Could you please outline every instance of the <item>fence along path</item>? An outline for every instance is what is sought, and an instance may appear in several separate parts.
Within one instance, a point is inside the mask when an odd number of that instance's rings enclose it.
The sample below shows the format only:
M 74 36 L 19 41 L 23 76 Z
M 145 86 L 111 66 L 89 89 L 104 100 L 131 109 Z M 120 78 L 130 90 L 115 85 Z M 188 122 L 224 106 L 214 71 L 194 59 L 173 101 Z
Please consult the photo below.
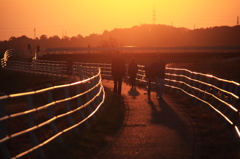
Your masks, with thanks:
M 239 111 L 240 107 L 239 102 L 239 89 L 240 83 L 230 80 L 223 79 L 213 75 L 205 74 L 198 72 L 196 72 L 181 68 L 173 68 L 167 67 L 166 70 L 165 85 L 170 92 L 175 91 L 181 92 L 195 99 L 193 104 L 200 108 L 205 107 L 209 110 L 212 110 L 212 115 L 218 118 L 216 122 L 221 123 L 224 127 L 232 130 L 231 136 L 233 140 L 239 142 L 240 134 L 240 115 Z M 100 67 L 103 73 L 102 74 L 104 78 L 111 78 L 111 69 L 110 64 L 98 63 L 80 63 L 80 65 L 94 67 Z M 143 65 L 138 65 L 137 80 L 142 83 L 149 83 L 145 76 L 145 70 Z M 126 74 L 128 76 L 127 67 L 128 67 L 126 64 Z M 125 79 L 129 78 L 126 75 Z M 75 66 L 76 68 L 77 62 Z
M 46 157 L 41 147 L 45 145 L 51 141 L 57 138 L 58 142 L 62 144 L 64 142 L 61 135 L 70 130 L 74 130 L 75 133 L 78 133 L 78 126 L 84 122 L 89 127 L 88 119 L 92 117 L 94 121 L 96 118 L 95 113 L 100 109 L 103 104 L 105 97 L 104 90 L 101 81 L 101 73 L 99 68 L 83 68 L 79 70 L 79 75 L 82 80 L 74 83 L 62 85 L 54 86 L 50 86 L 46 88 L 34 91 L 30 90 L 26 92 L 7 95 L 0 95 L 0 141 L 1 151 L 5 159 L 12 158 L 19 158 L 35 150 L 37 150 L 41 158 L 46 158 Z M 7 149 L 6 142 L 10 140 L 14 140 L 15 138 L 23 136 L 28 134 L 34 146 L 20 153 L 13 157 Z M 11 114 L 6 114 L 6 109 L 8 108 L 7 101 L 22 97 L 25 98 L 25 105 L 27 105 L 27 109 Z M 28 127 L 19 131 L 15 132 L 11 134 L 7 134 L 7 125 L 8 121 L 16 121 L 15 118 L 21 120 L 24 115 L 27 119 L 25 124 L 29 126 Z M 35 132 L 38 131 L 46 132 L 45 125 L 50 125 L 51 130 L 52 128 L 53 135 L 45 140 L 40 142 Z M 55 121 L 62 118 L 67 118 L 69 125 L 70 126 L 60 131 L 58 130 Z M 36 103 L 33 101 L 40 97 L 33 98 L 34 96 L 39 94 L 45 94 L 47 97 L 47 103 L 42 105 L 35 106 L 38 101 Z M 61 98 L 53 101 L 54 92 L 58 92 L 62 90 L 64 92 L 64 96 Z M 56 108 L 62 104 L 65 105 L 66 112 L 62 111 L 62 113 L 57 114 Z M 73 113 L 77 113 L 80 118 L 78 122 L 72 118 Z M 75 94 L 70 97 L 71 92 L 69 92 L 70 86 L 71 88 L 75 87 Z M 70 102 L 75 100 L 78 101 L 74 104 L 78 105 L 72 109 Z M 35 116 L 39 116 L 38 112 L 42 112 L 40 111 L 45 111 L 45 115 L 38 118 Z M 47 119 L 39 123 L 35 120 L 38 119 L 41 118 Z M 27 68 L 20 71 L 28 72 L 30 68 L 24 67 Z M 81 91 L 83 89 L 86 91 Z M 82 101 L 85 99 L 85 102 Z
M 66 75 L 66 62 L 64 61 L 58 61 L 38 60 L 34 60 L 33 62 L 15 61 L 7 61 L 1 60 L 1 64 L 4 69 L 9 70 L 16 71 L 20 71 L 24 73 L 35 74 L 46 76 L 49 76 L 62 77 Z M 103 78 L 110 78 L 111 76 L 111 64 L 99 63 L 90 63 L 74 62 L 73 68 L 73 72 L 72 72 L 74 76 L 78 76 L 79 71 L 82 67 L 86 69 L 82 70 L 82 71 L 86 71 L 83 73 L 87 74 L 89 72 L 87 69 L 87 68 L 96 67 L 100 67 L 101 69 L 101 74 Z
M 212 111 L 212 116 L 217 119 L 216 123 L 220 123 L 225 128 L 230 129 L 231 133 L 231 137 L 235 142 L 239 142 L 240 136 L 240 115 L 239 108 L 240 110 L 239 97 L 239 89 L 240 84 L 237 82 L 231 80 L 227 80 L 217 77 L 213 75 L 205 74 L 188 70 L 188 69 L 177 68 L 173 68 L 167 67 L 165 75 L 165 87 L 167 87 L 169 92 L 178 91 L 179 93 L 183 93 L 195 99 L 193 103 L 197 107 L 201 108 L 205 107 L 207 110 Z M 144 66 L 139 65 L 139 71 L 137 77 L 140 82 L 148 82 L 145 76 L 143 75 L 144 71 Z
M 219 78 L 215 76 L 192 71 L 186 69 L 178 68 L 173 68 L 167 67 L 166 70 L 165 85 L 168 89 L 169 92 L 176 91 L 183 93 L 193 98 L 194 98 L 194 103 L 197 107 L 201 108 L 206 107 L 209 111 L 211 110 L 213 116 L 217 117 L 217 122 L 221 123 L 224 127 L 230 129 L 232 132 L 231 136 L 234 141 L 239 142 L 240 134 L 239 130 L 240 128 L 240 118 L 239 109 L 240 109 L 238 101 L 239 101 L 239 83 L 231 80 L 227 80 Z M 76 67 L 80 65 L 83 66 L 100 67 L 102 71 L 102 75 L 105 79 L 111 77 L 111 69 L 110 64 L 94 63 L 74 63 L 74 74 L 82 67 Z M 138 82 L 144 83 L 148 83 L 148 82 L 145 76 L 144 66 L 138 65 L 139 70 L 137 76 Z M 55 67 L 62 67 L 58 70 L 63 70 L 65 66 L 63 62 L 60 64 L 56 65 L 56 62 L 49 61 L 49 63 L 54 63 Z M 36 61 L 40 64 L 37 65 L 45 65 L 43 63 L 48 63 L 48 61 Z M 50 74 L 55 75 L 50 71 L 41 71 L 48 75 Z M 52 70 L 47 68 L 41 70 Z M 128 74 L 126 71 L 126 75 Z
M 166 75 L 167 77 L 165 86 L 170 87 L 169 91 L 171 92 L 175 90 L 182 92 L 195 99 L 193 104 L 201 108 L 206 106 L 207 110 L 212 110 L 212 116 L 218 117 L 216 122 L 220 122 L 225 128 L 230 128 L 232 132 L 231 136 L 234 141 L 239 141 L 240 134 L 239 130 L 240 126 L 239 103 L 238 104 L 239 96 L 239 86 L 240 84 L 234 81 L 222 79 L 212 75 L 195 72 L 186 69 L 174 68 L 168 68 Z
M 217 76 L 196 72 L 181 68 L 173 68 L 167 67 L 166 70 L 165 85 L 170 93 L 176 91 L 183 93 L 195 99 L 193 104 L 200 108 L 206 107 L 208 111 L 212 110 L 212 116 L 217 118 L 216 122 L 221 123 L 223 127 L 232 130 L 231 137 L 235 142 L 239 142 L 240 136 L 240 114 L 239 93 L 240 83 L 230 80 L 219 78 Z M 145 70 L 143 65 L 138 65 L 137 80 L 142 83 L 149 83 L 145 76 Z M 127 70 L 126 68 L 126 75 L 128 75 Z M 92 63 L 91 66 L 95 66 Z M 153 86 L 155 84 L 152 82 Z M 94 64 L 97 66 L 98 64 Z

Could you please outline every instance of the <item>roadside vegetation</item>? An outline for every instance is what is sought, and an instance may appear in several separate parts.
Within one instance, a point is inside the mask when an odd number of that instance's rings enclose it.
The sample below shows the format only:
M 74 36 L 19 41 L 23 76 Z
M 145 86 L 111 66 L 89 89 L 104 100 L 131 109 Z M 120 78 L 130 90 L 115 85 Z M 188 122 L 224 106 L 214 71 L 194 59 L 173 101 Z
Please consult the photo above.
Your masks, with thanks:
M 195 157 L 201 159 L 240 159 L 240 146 L 239 141 L 235 142 L 231 137 L 232 133 L 232 129 L 227 129 L 223 127 L 223 122 L 219 122 L 218 117 L 209 107 L 205 105 L 200 109 L 200 103 L 194 104 L 194 99 L 177 91 L 170 94 L 174 99 L 175 102 L 178 103 L 179 109 L 181 109 L 192 123 L 194 123 L 194 149 L 195 147 L 194 153 Z

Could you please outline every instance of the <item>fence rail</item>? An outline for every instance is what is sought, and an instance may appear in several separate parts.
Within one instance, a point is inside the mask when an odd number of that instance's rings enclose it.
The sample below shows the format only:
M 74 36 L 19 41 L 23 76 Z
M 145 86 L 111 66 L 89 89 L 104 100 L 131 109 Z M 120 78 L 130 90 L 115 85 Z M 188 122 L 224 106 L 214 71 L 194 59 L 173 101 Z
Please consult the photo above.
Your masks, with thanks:
M 220 122 L 226 128 L 230 128 L 232 131 L 231 137 L 236 141 L 239 141 L 240 133 L 239 134 L 240 122 L 240 118 L 239 109 L 240 109 L 238 101 L 239 101 L 239 83 L 234 81 L 222 79 L 212 75 L 191 71 L 186 69 L 176 68 L 167 68 L 166 77 L 167 75 L 165 86 L 170 87 L 169 91 L 178 90 L 194 98 L 194 103 L 192 104 L 197 105 L 201 108 L 205 106 L 208 110 L 212 110 L 212 116 L 217 116 L 219 120 L 215 122 Z
M 206 107 L 208 110 L 212 110 L 212 116 L 217 116 L 217 122 L 221 123 L 225 128 L 230 128 L 232 132 L 231 136 L 235 142 L 239 142 L 240 136 L 240 115 L 239 92 L 240 84 L 235 81 L 223 79 L 213 75 L 205 74 L 198 72 L 191 71 L 186 69 L 178 68 L 173 68 L 167 67 L 165 75 L 165 85 L 168 89 L 170 93 L 175 90 L 179 91 L 195 99 L 193 104 L 201 108 Z M 138 65 L 138 72 L 136 77 L 139 82 L 147 84 L 148 80 L 145 75 L 145 69 L 144 71 L 145 66 L 141 65 Z
M 191 71 L 187 69 L 177 68 L 173 68 L 167 67 L 165 75 L 165 87 L 169 88 L 168 90 L 170 93 L 175 90 L 179 91 L 195 99 L 193 104 L 201 108 L 206 106 L 208 110 L 212 110 L 212 116 L 217 116 L 217 122 L 222 123 L 223 127 L 228 128 L 232 131 L 231 136 L 234 141 L 239 142 L 240 136 L 240 115 L 239 92 L 240 84 L 235 81 L 219 78 L 213 75 L 207 74 Z M 139 70 L 137 75 L 138 81 L 146 83 L 148 82 L 144 74 L 144 66 L 139 65 Z
M 216 122 L 220 122 L 225 128 L 230 128 L 232 132 L 231 136 L 235 142 L 239 142 L 240 134 L 240 116 L 239 112 L 240 108 L 239 103 L 239 88 L 240 84 L 237 82 L 216 77 L 217 76 L 191 71 L 186 69 L 178 68 L 173 68 L 167 67 L 166 70 L 165 85 L 168 89 L 169 92 L 178 91 L 183 93 L 195 99 L 193 104 L 200 108 L 205 107 L 209 110 L 212 110 L 212 115 L 218 117 Z M 40 72 L 44 75 L 49 75 L 54 76 L 57 74 L 62 76 L 65 72 L 66 67 L 64 62 L 48 61 L 38 60 L 30 66 L 29 64 L 22 64 L 25 66 L 12 66 L 15 64 L 8 64 L 7 62 L 5 69 L 14 70 L 21 70 L 16 67 L 27 68 L 35 68 L 30 71 L 25 71 L 31 73 Z M 83 79 L 91 77 L 92 74 L 87 70 L 81 68 L 94 68 L 99 67 L 102 71 L 102 77 L 107 78 L 111 77 L 111 64 L 97 63 L 74 63 L 74 75 L 79 74 L 83 80 L 82 82 L 88 82 Z M 143 65 L 138 65 L 137 80 L 142 83 L 148 83 L 148 79 L 146 79 Z M 9 119 L 12 116 L 1 115 L 0 122 L 1 124 L 3 120 Z M 4 133 L 1 137 L 1 143 L 8 139 Z M 2 96 L 0 99 L 12 98 L 11 94 L 10 96 Z M 26 95 L 30 96 L 31 92 L 27 92 Z M 29 114 L 31 114 L 33 110 L 29 110 Z M 91 101 L 88 97 L 87 101 Z M 103 88 L 98 88 L 99 91 Z M 126 76 L 129 73 L 126 72 Z
M 101 81 L 101 72 L 99 68 L 89 68 L 83 67 L 79 72 L 81 81 L 75 82 L 74 83 L 48 87 L 43 89 L 34 91 L 30 90 L 26 92 L 7 95 L 2 94 L 0 97 L 0 148 L 5 159 L 14 158 L 19 158 L 26 155 L 35 150 L 37 150 L 41 158 L 47 158 L 41 148 L 57 137 L 59 144 L 64 142 L 61 135 L 73 129 L 75 133 L 79 133 L 78 126 L 84 123 L 89 126 L 88 118 L 91 118 L 96 121 L 96 112 L 102 107 L 105 97 L 104 90 Z M 32 142 L 33 146 L 17 154 L 13 157 L 8 150 L 6 143 L 28 134 Z M 21 130 L 16 127 L 17 131 L 8 130 L 9 128 L 8 124 L 15 122 L 19 123 L 19 120 L 29 127 L 24 126 Z M 21 109 L 21 111 L 14 112 L 9 114 L 9 107 L 11 107 L 13 99 L 20 103 L 16 109 Z M 44 131 L 48 131 L 49 129 L 54 133 L 44 140 L 40 139 L 36 132 L 44 133 Z M 69 126 L 59 130 L 56 121 L 61 121 L 67 119 Z M 21 63 L 20 67 L 23 68 L 23 72 L 33 73 L 29 70 L 30 65 Z M 12 65 L 7 63 L 6 69 L 19 71 L 19 69 Z M 42 101 L 43 96 L 48 98 Z M 46 130 L 47 125 L 51 127 Z M 62 91 L 62 95 L 58 93 Z M 18 65 L 21 62 L 17 62 Z

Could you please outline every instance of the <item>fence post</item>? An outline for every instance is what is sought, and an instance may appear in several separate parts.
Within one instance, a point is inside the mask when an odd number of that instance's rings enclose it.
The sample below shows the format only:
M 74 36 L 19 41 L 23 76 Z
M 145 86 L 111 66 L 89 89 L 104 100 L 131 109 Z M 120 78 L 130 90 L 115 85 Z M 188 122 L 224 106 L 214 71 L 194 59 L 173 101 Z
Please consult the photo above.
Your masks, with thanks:
M 76 65 L 75 62 L 73 62 L 72 69 L 72 77 L 76 77 L 75 76 Z
M 187 87 L 188 81 L 187 76 L 188 78 L 187 74 L 188 76 L 188 73 L 185 69 L 183 74 L 184 78 L 183 80 L 184 84 L 182 89 L 185 91 L 186 91 L 188 86 Z M 184 92 L 181 93 L 184 94 Z
M 198 87 L 198 89 L 202 90 L 202 83 L 201 83 L 203 79 L 203 76 L 200 74 L 197 75 L 200 76 L 199 79 L 197 77 L 196 80 L 201 81 L 197 83 Z M 203 91 L 199 91 L 197 92 L 196 93 L 197 97 L 200 98 L 203 93 L 201 92 Z M 194 103 L 195 106 L 199 100 L 196 98 L 193 103 Z
M 207 101 L 209 98 L 209 94 L 205 93 L 203 99 L 205 101 Z M 210 91 L 210 86 L 208 85 L 205 87 L 205 91 L 209 93 Z M 210 84 L 211 84 L 211 81 L 212 77 L 208 77 L 207 79 L 207 83 Z M 203 102 L 200 104 L 200 108 L 202 108 L 204 104 L 204 102 Z M 208 108 L 209 110 L 209 107 Z
M 227 82 L 223 81 L 221 82 L 223 82 L 222 87 L 223 90 L 226 90 Z M 222 109 L 223 103 L 221 102 L 220 101 L 217 107 L 218 110 Z M 218 122 L 221 123 L 224 118 L 220 115 L 218 119 Z M 221 92 L 220 99 L 223 100 L 224 100 L 224 92 Z
M 230 108 L 226 105 L 225 106 L 225 110 L 224 108 L 223 114 L 227 116 L 228 118 L 227 114 L 230 112 Z M 232 83 L 228 83 L 228 92 L 232 92 L 233 86 L 233 84 Z M 230 103 L 230 99 L 231 99 L 229 94 L 226 96 L 228 96 L 227 99 L 227 103 Z M 223 125 L 226 126 L 226 121 L 224 121 Z M 227 89 L 226 88 L 226 90 L 227 90 Z
M 61 66 L 60 62 L 58 62 L 56 63 L 57 67 L 57 77 L 61 77 Z
M 180 75 L 179 80 L 179 86 L 178 87 L 182 89 L 183 89 L 184 84 L 183 83 L 183 74 L 184 70 L 180 70 L 180 74 L 178 75 Z
M 224 112 L 225 114 L 226 112 L 226 116 L 230 119 L 233 117 L 236 112 L 232 110 L 232 109 L 227 106 Z M 230 84 L 229 91 L 229 92 L 234 93 L 235 93 L 235 90 L 237 94 L 238 90 L 238 88 L 240 88 L 232 83 L 228 83 Z M 228 100 L 226 101 L 234 107 L 237 105 L 235 105 L 236 103 L 234 99 L 236 99 L 230 95 L 228 95 Z M 227 126 L 228 122 L 226 121 L 225 120 L 224 126 Z
M 192 87 L 195 87 L 193 88 L 192 89 L 191 94 L 196 95 L 196 88 L 195 90 L 196 86 L 196 81 L 195 81 L 197 78 L 197 74 L 192 72 Z
M 1 142 L 3 143 L 0 143 L 0 147 L 3 155 L 5 159 L 9 159 L 11 158 L 10 153 L 9 153 L 5 142 Z M 4 121 L 0 121 L 0 139 L 2 139 L 6 137 L 6 122 Z M 5 102 L 4 100 L 0 100 L 0 118 L 5 116 L 6 115 L 5 110 Z M 1 92 L 0 91 L 0 96 L 2 96 L 5 94 Z
M 94 98 L 94 97 L 97 93 L 97 87 L 93 89 L 90 93 L 90 97 L 91 99 Z M 96 105 L 97 96 L 94 101 L 93 99 L 92 103 L 91 101 L 92 106 L 96 109 L 97 107 L 97 103 Z M 90 83 L 91 87 L 94 87 L 96 83 L 96 78 L 95 78 L 91 80 L 91 85 Z M 99 114 L 98 110 L 96 113 Z
M 71 114 L 68 114 L 67 117 L 69 122 L 71 126 L 75 125 L 75 124 L 71 116 Z M 64 86 L 65 98 L 69 98 L 70 96 L 69 95 L 69 91 L 68 87 L 69 86 L 65 87 Z M 66 110 L 67 112 L 71 111 L 70 101 L 68 100 L 69 101 L 65 101 L 66 106 Z M 76 134 L 79 134 L 79 131 L 75 126 L 74 131 Z
M 165 77 L 165 81 L 166 81 L 165 84 L 170 85 L 171 85 L 170 79 L 171 81 L 171 75 L 170 75 L 172 70 L 168 68 L 167 70 L 166 68 Z M 169 80 L 166 80 L 167 78 Z M 170 89 L 169 88 L 169 90 L 170 90 Z
M 54 134 L 57 134 L 58 132 L 58 130 L 55 124 L 55 121 L 52 121 L 50 124 L 50 125 L 52 129 Z M 54 105 L 48 107 L 49 114 L 49 117 L 50 119 L 54 117 L 54 111 L 53 106 Z M 48 103 L 52 103 L 53 101 L 52 94 L 52 90 L 48 90 L 47 93 L 48 99 Z M 64 141 L 63 140 L 61 136 L 58 136 L 57 139 L 59 143 L 63 144 Z M 49 87 L 51 87 L 51 85 L 46 86 Z
M 95 82 L 96 84 L 100 82 L 102 81 L 100 81 L 101 79 L 101 73 L 99 76 L 95 78 Z M 101 98 L 102 91 L 96 99 L 96 100 L 99 105 L 101 101 L 100 97 Z M 98 87 L 97 86 L 95 90 L 96 90 L 95 94 L 96 94 L 100 91 L 101 87 L 101 85 L 100 83 Z M 100 110 L 101 111 L 103 111 L 103 107 L 101 105 Z M 100 67 L 99 70 L 101 71 Z
M 81 100 L 81 96 L 80 95 L 77 99 L 78 106 L 79 108 L 82 104 Z M 80 94 L 81 93 L 80 89 L 80 85 L 78 85 L 80 84 L 76 85 L 77 94 Z M 80 108 L 79 113 L 83 120 L 84 118 L 85 120 L 85 116 L 81 109 Z M 84 123 L 86 126 L 87 127 L 91 126 L 90 125 L 88 121 L 85 121 Z
M 79 64 L 78 66 L 78 75 L 80 80 L 83 80 L 82 68 Z
M 172 88 L 175 87 L 177 83 L 176 79 L 177 80 L 176 72 L 178 72 L 174 69 L 171 76 L 172 78 L 172 85 L 173 87 L 171 87 L 169 92 L 172 93 L 172 90 L 176 88 Z M 176 75 L 173 75 L 174 74 Z M 169 78 L 169 80 L 170 80 L 170 79 Z
M 59 60 L 58 65 L 59 73 L 59 77 L 62 77 L 62 73 L 63 69 L 62 71 L 63 67 L 62 69 L 62 64 Z
M 91 109 L 91 105 L 90 103 L 87 107 L 90 114 L 93 112 L 92 107 Z M 86 94 L 86 101 L 89 101 L 90 99 L 89 95 L 90 97 L 89 93 L 91 93 L 89 92 L 87 93 Z M 89 88 L 89 84 L 90 85 L 87 81 L 85 84 L 86 92 Z M 93 116 L 92 116 L 94 121 L 96 121 L 96 117 L 94 113 Z
M 223 82 L 222 87 L 221 89 L 226 90 L 227 83 L 225 81 L 221 81 Z M 217 108 L 218 110 L 222 107 L 223 103 L 221 102 L 220 102 Z M 223 101 L 224 96 L 224 92 L 221 92 L 220 99 L 222 99 Z
M 214 88 L 217 87 L 218 85 L 218 81 L 215 77 L 214 80 L 213 85 L 216 86 L 211 88 L 213 89 L 213 90 L 212 94 L 217 97 L 217 92 L 218 94 L 217 89 L 218 88 Z M 216 98 L 215 97 L 212 97 L 210 104 L 215 107 L 214 104 L 215 106 Z M 214 112 L 215 112 L 215 111 L 214 110 Z
M 186 75 L 188 76 L 187 80 L 187 84 L 190 85 L 186 87 L 188 88 L 185 90 L 187 93 L 191 93 L 192 88 L 191 87 L 192 81 L 193 83 L 192 78 L 192 72 L 187 71 Z
M 34 130 L 33 130 L 29 132 L 30 137 L 34 146 L 40 145 L 39 144 L 39 142 L 34 132 Z M 33 112 L 28 114 L 29 128 L 33 127 L 35 126 L 34 121 L 34 116 Z M 33 104 L 33 102 L 32 95 L 28 95 L 27 98 L 28 108 L 29 110 L 34 109 Z M 40 158 L 46 158 L 46 157 L 42 149 L 40 148 L 37 149 L 37 150 L 40 156 Z M 29 88 L 27 91 L 31 91 Z

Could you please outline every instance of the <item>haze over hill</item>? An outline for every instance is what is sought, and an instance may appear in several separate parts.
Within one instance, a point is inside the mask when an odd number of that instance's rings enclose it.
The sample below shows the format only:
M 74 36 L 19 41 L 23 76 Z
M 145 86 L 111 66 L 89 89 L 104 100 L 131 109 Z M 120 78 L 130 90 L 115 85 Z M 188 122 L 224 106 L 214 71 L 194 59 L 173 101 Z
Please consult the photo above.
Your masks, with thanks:
M 7 41 L 0 43 L 0 52 L 4 52 L 5 50 L 13 48 L 16 49 L 27 49 L 27 45 L 30 44 L 34 50 L 38 44 L 42 48 L 65 47 L 88 47 L 89 45 L 92 47 L 106 47 L 129 46 L 240 46 L 240 26 L 238 25 L 232 27 L 226 26 L 218 26 L 210 28 L 204 28 L 191 30 L 186 28 L 179 28 L 171 26 L 158 24 L 158 25 L 147 24 L 143 24 L 138 26 L 137 25 L 130 28 L 116 28 L 110 31 L 105 30 L 102 34 L 94 34 L 94 33 L 84 37 L 80 34 L 76 36 L 72 37 L 64 36 L 62 39 L 57 36 L 49 37 L 46 35 L 42 35 L 34 40 L 24 35 L 20 37 L 12 37 Z

